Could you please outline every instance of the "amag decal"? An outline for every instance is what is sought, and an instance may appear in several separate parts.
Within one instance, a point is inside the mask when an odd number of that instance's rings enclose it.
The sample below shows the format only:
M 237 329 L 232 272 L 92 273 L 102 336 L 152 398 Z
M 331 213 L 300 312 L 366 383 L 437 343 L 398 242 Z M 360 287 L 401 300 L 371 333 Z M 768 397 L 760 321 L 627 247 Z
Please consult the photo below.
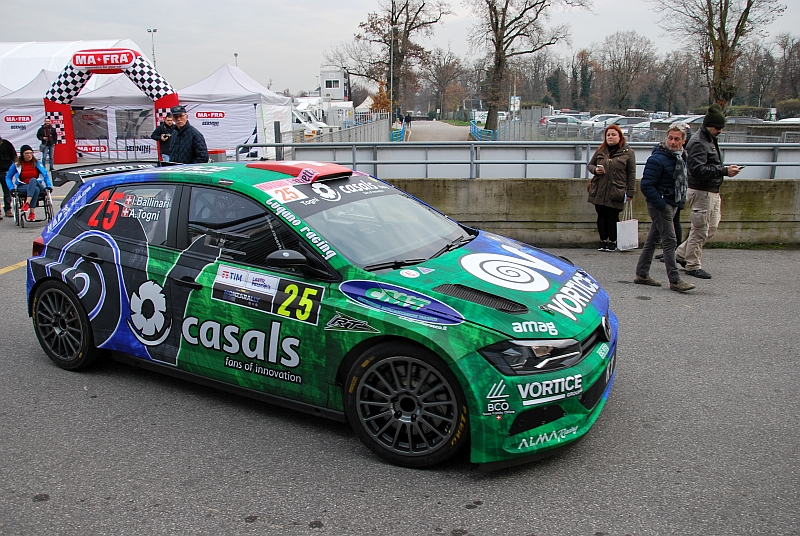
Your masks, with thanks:
M 437 325 L 457 325 L 463 322 L 464 318 L 458 311 L 434 298 L 416 292 L 412 290 L 390 284 L 364 280 L 354 280 L 341 283 L 338 289 L 349 298 L 357 303 L 369 308 L 414 321 Z
M 517 386 L 521 397 L 523 406 L 532 406 L 551 402 L 582 394 L 582 374 L 577 374 L 572 376 L 539 382 L 533 382 L 526 384 Z

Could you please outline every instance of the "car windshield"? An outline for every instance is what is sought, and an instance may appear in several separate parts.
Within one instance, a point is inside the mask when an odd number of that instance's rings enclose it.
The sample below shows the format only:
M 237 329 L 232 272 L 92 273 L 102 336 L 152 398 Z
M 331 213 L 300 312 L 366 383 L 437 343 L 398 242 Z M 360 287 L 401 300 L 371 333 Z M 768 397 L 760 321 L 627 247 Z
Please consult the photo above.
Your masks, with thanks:
M 306 216 L 305 220 L 344 256 L 361 268 L 378 271 L 412 265 L 440 255 L 467 242 L 472 236 L 466 229 L 427 206 L 398 192 L 394 194 L 358 198 Z

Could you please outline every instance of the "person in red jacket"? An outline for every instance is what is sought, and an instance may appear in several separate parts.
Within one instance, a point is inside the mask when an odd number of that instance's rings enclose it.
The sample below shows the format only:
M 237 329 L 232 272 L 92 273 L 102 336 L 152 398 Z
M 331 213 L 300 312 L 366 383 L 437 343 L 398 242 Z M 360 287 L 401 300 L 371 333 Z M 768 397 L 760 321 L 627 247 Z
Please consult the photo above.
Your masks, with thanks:
M 9 169 L 6 175 L 6 183 L 10 190 L 16 188 L 22 191 L 24 185 L 27 193 L 25 201 L 21 208 L 22 213 L 28 211 L 28 221 L 35 221 L 34 208 L 38 202 L 39 196 L 46 187 L 48 191 L 52 191 L 52 184 L 46 170 L 36 159 L 32 148 L 28 144 L 20 147 L 20 155 L 14 164 Z

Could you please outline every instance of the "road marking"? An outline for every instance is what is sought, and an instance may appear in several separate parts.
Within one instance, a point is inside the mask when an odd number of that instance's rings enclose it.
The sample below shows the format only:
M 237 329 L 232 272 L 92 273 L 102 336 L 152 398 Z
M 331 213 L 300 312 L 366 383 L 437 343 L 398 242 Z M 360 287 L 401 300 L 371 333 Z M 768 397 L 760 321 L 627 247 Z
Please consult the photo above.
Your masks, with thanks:
M 23 261 L 3 268 L 0 268 L 0 275 L 1 275 L 19 268 L 25 267 L 27 265 L 27 261 Z

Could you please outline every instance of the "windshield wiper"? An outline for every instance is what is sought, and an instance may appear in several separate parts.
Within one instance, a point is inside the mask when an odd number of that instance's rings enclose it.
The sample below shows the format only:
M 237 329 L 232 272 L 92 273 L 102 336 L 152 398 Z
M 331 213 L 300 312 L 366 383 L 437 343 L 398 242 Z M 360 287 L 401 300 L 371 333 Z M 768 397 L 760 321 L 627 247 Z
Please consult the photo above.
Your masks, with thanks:
M 461 236 L 450 242 L 430 257 L 429 256 L 429 260 L 435 258 L 445 253 L 453 250 L 458 248 L 462 246 L 473 239 L 475 237 L 467 235 L 469 236 Z
M 393 268 L 394 269 L 400 268 L 417 264 L 429 260 L 424 258 L 418 258 L 416 259 L 408 259 L 400 260 L 400 259 L 379 263 L 368 265 L 363 268 L 364 270 L 369 271 Z

